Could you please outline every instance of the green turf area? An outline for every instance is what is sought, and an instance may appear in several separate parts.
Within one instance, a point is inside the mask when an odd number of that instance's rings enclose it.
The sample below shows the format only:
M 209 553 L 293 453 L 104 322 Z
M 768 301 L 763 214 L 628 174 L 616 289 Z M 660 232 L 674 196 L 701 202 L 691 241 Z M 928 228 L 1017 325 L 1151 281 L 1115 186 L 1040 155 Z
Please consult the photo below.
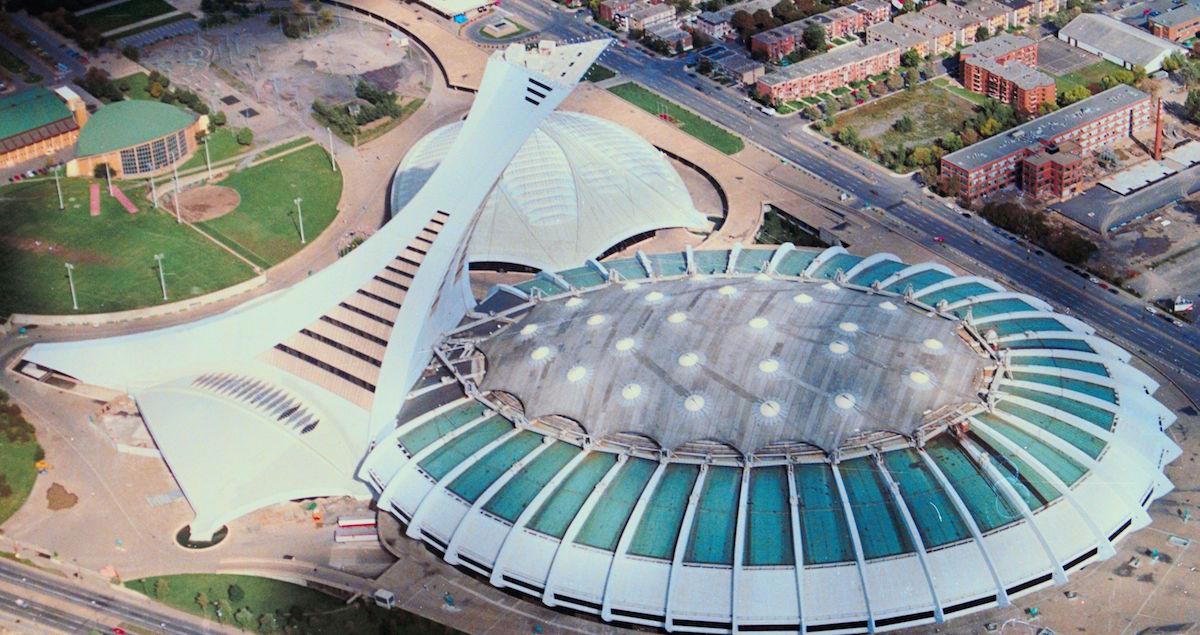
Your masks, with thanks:
M 164 0 L 128 0 L 78 17 L 84 24 L 95 28 L 102 33 L 170 12 L 175 11 L 174 7 Z
M 832 137 L 839 131 L 847 127 L 853 127 L 862 139 L 874 141 L 881 150 L 902 145 L 907 148 L 932 144 L 956 130 L 973 114 L 975 105 L 938 86 L 927 82 L 911 90 L 904 90 L 870 102 L 836 116 L 834 126 L 821 129 L 822 134 Z M 893 124 L 907 114 L 916 125 L 908 132 L 899 132 L 893 128 Z
M 204 618 L 238 626 L 252 632 L 338 633 L 399 633 L 419 635 L 456 633 L 452 629 L 400 610 L 385 610 L 363 602 L 346 605 L 342 600 L 303 586 L 261 577 L 221 574 L 185 574 L 129 580 L 125 586 L 169 606 Z M 197 599 L 201 593 L 206 606 L 202 609 Z M 229 592 L 234 584 L 243 594 Z
M 260 158 L 264 158 L 272 156 L 312 143 L 312 137 L 304 136 L 266 149 L 257 154 Z
M 11 403 L 7 394 L 0 390 L 0 524 L 6 522 L 23 504 L 27 499 L 36 479 L 35 462 L 43 458 L 43 453 L 36 439 L 33 426 L 24 417 L 17 406 Z
M 955 95 L 979 105 L 986 103 L 990 99 L 985 95 L 972 92 L 953 82 L 943 77 L 933 80 L 933 84 L 946 90 Z
M 28 64 L 23 60 L 4 47 L 0 47 L 0 66 L 15 74 L 20 75 L 25 73 L 29 68 Z
M 215 163 L 246 152 L 251 146 L 243 146 L 237 143 L 234 131 L 227 127 L 218 128 L 207 136 L 208 144 L 209 160 Z M 206 166 L 204 142 L 198 144 L 196 152 L 184 163 L 177 168 L 182 172 L 194 168 Z
M 611 69 L 598 63 L 593 63 L 583 77 L 584 80 L 596 83 L 615 77 L 617 73 Z
M 127 82 L 129 86 L 129 91 L 125 93 L 128 98 L 133 99 L 150 100 L 157 101 L 148 93 L 149 78 L 148 74 L 144 72 L 139 72 L 114 80 L 119 88 L 123 83 Z
M 73 263 L 80 313 L 108 312 L 161 304 L 162 300 L 154 254 L 165 254 L 164 268 L 171 302 L 215 291 L 253 277 L 252 269 L 191 228 L 177 224 L 170 215 L 150 209 L 137 185 L 122 188 L 142 211 L 131 215 L 102 188 L 100 217 L 89 216 L 88 179 L 63 179 L 61 183 L 67 210 L 59 211 L 53 179 L 40 179 L 0 187 L 0 245 L 0 316 L 12 313 L 69 314 L 73 312 L 64 262 Z
M 123 38 L 181 21 L 194 18 L 195 16 L 186 12 L 165 17 L 161 19 L 149 22 L 135 28 L 123 30 L 118 33 L 119 37 Z
M 1094 93 L 1100 90 L 1099 83 L 1103 77 L 1117 71 L 1122 70 L 1122 67 L 1106 60 L 1102 60 L 1073 72 L 1056 77 L 1056 90 L 1061 93 L 1074 87 L 1082 85 Z
M 686 133 L 726 154 L 735 154 L 743 149 L 744 143 L 742 139 L 691 111 L 635 83 L 629 82 L 608 88 L 609 91 L 651 114 L 668 116 Z
M 313 241 L 334 219 L 342 187 L 341 172 L 332 172 L 327 152 L 319 146 L 313 145 L 292 153 L 234 173 L 220 181 L 219 185 L 237 190 L 241 201 L 235 210 L 221 217 L 199 224 L 202 228 L 248 259 L 264 267 L 279 263 L 300 249 L 301 245 L 294 198 L 301 197 L 306 240 Z
M 800 247 L 825 247 L 829 246 L 804 228 L 793 218 L 783 213 L 771 204 L 768 210 L 763 216 L 763 221 L 754 242 L 760 244 L 781 245 L 787 243 Z

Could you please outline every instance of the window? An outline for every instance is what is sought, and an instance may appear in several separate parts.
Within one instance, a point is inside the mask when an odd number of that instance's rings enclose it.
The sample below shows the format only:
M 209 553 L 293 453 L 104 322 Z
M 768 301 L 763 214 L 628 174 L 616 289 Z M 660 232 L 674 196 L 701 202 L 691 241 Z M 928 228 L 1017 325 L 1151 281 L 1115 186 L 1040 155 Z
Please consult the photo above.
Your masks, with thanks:
M 134 149 L 125 149 L 120 151 L 121 171 L 124 174 L 135 174 L 139 172 L 136 155 Z

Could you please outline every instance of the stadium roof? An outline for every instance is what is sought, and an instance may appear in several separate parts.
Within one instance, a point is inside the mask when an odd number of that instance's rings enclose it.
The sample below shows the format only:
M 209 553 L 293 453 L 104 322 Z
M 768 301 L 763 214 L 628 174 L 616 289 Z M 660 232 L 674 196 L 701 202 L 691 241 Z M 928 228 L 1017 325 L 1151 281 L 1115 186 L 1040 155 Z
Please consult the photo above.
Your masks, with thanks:
M 645 255 L 541 275 L 515 288 L 498 288 L 479 308 L 495 317 L 467 323 L 443 342 L 440 359 L 451 360 L 460 385 L 424 388 L 366 459 L 360 472 L 379 495 L 378 507 L 398 516 L 407 535 L 427 542 L 448 561 L 488 577 L 493 584 L 532 595 L 547 604 L 640 626 L 701 633 L 759 624 L 774 632 L 871 632 L 922 625 L 999 605 L 1038 588 L 1065 583 L 1080 566 L 1115 556 L 1114 540 L 1151 522 L 1144 506 L 1173 487 L 1160 469 L 1181 451 L 1162 431 L 1176 416 L 1151 396 L 1158 384 L 1129 364 L 1130 355 L 1040 300 L 934 264 L 908 265 L 885 253 L 863 258 L 838 248 L 823 251 L 785 247 Z M 945 411 L 921 428 L 870 433 L 828 451 L 805 444 L 770 444 L 747 455 L 723 445 L 712 433 L 752 436 L 764 429 L 850 431 L 842 412 L 873 409 L 872 399 L 887 400 L 898 420 L 922 408 L 908 394 L 946 389 L 960 372 L 982 379 L 973 408 Z M 745 378 L 773 373 L 787 390 L 834 397 L 800 412 L 770 398 L 769 383 Z M 517 374 L 518 392 L 488 391 L 495 375 Z M 579 408 L 576 397 L 540 393 L 584 393 L 606 406 Z M 689 433 L 694 441 L 672 448 L 654 437 Z M 725 402 L 756 403 L 755 412 L 729 412 Z M 563 405 L 570 414 L 538 415 L 546 403 Z M 735 319 L 769 313 L 761 329 Z M 879 391 L 840 390 L 849 380 Z M 699 353 L 684 365 L 681 345 Z M 520 339 L 520 355 L 500 351 Z M 935 348 L 944 367 L 926 363 Z M 536 366 L 537 385 L 521 378 Z M 914 339 L 930 334 L 942 347 Z
M 78 148 L 78 156 L 90 156 L 121 149 L 147 142 L 170 134 L 191 125 L 196 119 L 195 115 L 174 106 L 151 100 L 124 100 L 103 106 L 89 118 L 80 133 Z
M 1062 40 L 1087 46 L 1130 64 L 1141 66 L 1151 72 L 1156 69 L 1151 67 L 1161 60 L 1163 55 L 1172 51 L 1184 51 L 1181 47 L 1136 27 L 1100 14 L 1084 13 L 1077 17 L 1059 31 L 1058 37 Z
M 76 128 L 72 114 L 62 99 L 49 89 L 41 87 L 34 87 L 29 89 L 0 97 L 0 151 L 6 151 L 27 145 L 44 137 L 42 129 L 46 128 L 53 134 L 59 134 Z M 21 139 L 20 135 L 26 135 L 34 140 L 26 142 Z
M 559 270 L 596 257 L 627 238 L 662 228 L 682 227 L 705 230 L 709 222 L 695 209 L 683 181 L 663 155 L 643 139 L 617 124 L 585 114 L 554 112 L 524 144 L 486 200 L 469 246 L 470 261 L 515 263 L 541 269 Z M 457 122 L 430 133 L 415 144 L 399 166 L 392 186 L 391 209 L 400 210 L 419 191 L 458 137 L 463 123 Z
M 1148 98 L 1147 94 L 1135 88 L 1121 84 L 1085 99 L 944 156 L 943 160 L 967 170 L 972 170 L 1038 144 L 1042 140 L 1052 139 L 1061 134 Z

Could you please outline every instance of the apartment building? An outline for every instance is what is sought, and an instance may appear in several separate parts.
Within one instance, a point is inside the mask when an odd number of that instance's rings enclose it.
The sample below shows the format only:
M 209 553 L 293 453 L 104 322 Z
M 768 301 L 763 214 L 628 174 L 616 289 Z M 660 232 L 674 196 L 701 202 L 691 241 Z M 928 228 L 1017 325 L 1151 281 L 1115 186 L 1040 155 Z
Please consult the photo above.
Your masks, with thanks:
M 1200 3 L 1191 1 L 1154 16 L 1148 17 L 1147 26 L 1153 35 L 1175 42 L 1180 42 L 1195 36 L 1200 32 Z
M 942 157 L 941 164 L 941 177 L 946 185 L 957 190 L 960 200 L 972 202 L 1011 185 L 1024 189 L 1025 160 L 1033 159 L 1031 177 L 1042 174 L 1041 170 L 1065 169 L 1042 166 L 1041 153 L 1053 155 L 1067 147 L 1084 160 L 1097 151 L 1152 124 L 1153 112 L 1150 95 L 1127 85 L 1119 85 L 1096 95 Z M 1033 192 L 1046 193 L 1036 180 L 1030 184 Z M 1077 144 L 1078 148 L 1067 146 L 1067 142 Z M 1055 145 L 1061 150 L 1049 152 Z M 1060 182 L 1066 183 L 1071 179 L 1064 177 Z
M 952 51 L 955 47 L 958 39 L 956 32 L 953 28 L 931 18 L 923 11 L 900 15 L 895 18 L 894 23 L 902 27 L 910 30 L 924 37 L 928 44 L 928 54 L 939 54 Z
M 1051 144 L 1043 146 L 1038 152 L 1022 160 L 1021 188 L 1026 194 L 1035 198 L 1061 198 L 1082 181 L 1086 162 L 1079 144 L 1073 141 L 1067 141 L 1060 144 Z
M 874 42 L 862 46 L 844 47 L 798 62 L 769 75 L 759 78 L 755 87 L 758 94 L 774 103 L 798 99 L 829 91 L 898 67 L 900 63 L 900 50 L 887 42 Z
M 968 11 L 961 5 L 934 3 L 921 10 L 920 14 L 950 29 L 957 45 L 966 46 L 975 43 L 975 35 L 979 27 L 989 24 L 986 19 Z
M 1043 104 L 1056 99 L 1056 88 L 1054 78 L 1037 70 L 1037 42 L 1024 36 L 1004 33 L 991 39 L 969 46 L 961 51 L 959 57 L 963 86 L 974 92 L 987 95 L 1004 103 L 1012 104 L 1018 111 L 1027 114 L 1037 114 Z

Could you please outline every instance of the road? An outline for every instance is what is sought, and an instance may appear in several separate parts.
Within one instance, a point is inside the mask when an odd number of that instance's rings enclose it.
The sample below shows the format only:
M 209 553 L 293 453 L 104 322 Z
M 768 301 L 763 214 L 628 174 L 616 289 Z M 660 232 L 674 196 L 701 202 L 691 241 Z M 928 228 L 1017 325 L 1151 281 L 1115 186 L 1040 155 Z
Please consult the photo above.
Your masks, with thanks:
M 966 218 L 926 192 L 914 178 L 895 175 L 855 154 L 827 145 L 823 139 L 804 130 L 805 121 L 798 117 L 778 117 L 762 113 L 739 89 L 724 87 L 701 76 L 689 74 L 682 59 L 663 59 L 633 45 L 609 47 L 600 62 L 670 99 L 699 112 L 776 156 L 854 196 L 846 205 L 830 200 L 821 203 L 878 223 L 902 237 L 932 247 L 932 237 L 942 236 L 941 257 L 961 268 L 1004 280 L 1014 288 L 1048 300 L 1062 312 L 1080 317 L 1131 351 L 1143 356 L 1171 378 L 1194 401 L 1200 400 L 1200 332 L 1194 327 L 1178 327 L 1145 311 L 1142 301 L 1126 293 L 1112 294 L 1067 271 L 1063 262 L 1049 255 L 1036 256 L 1032 246 L 992 231 L 989 225 L 976 217 Z M 505 9 L 542 25 L 542 32 L 567 41 L 612 35 L 573 13 L 540 0 L 508 0 Z
M 82 607 L 90 607 L 97 615 L 112 618 L 106 621 L 130 624 L 150 632 L 189 635 L 201 635 L 212 632 L 178 620 L 162 612 L 151 610 L 111 596 L 92 591 L 68 579 L 45 574 L 33 568 L 0 558 L 0 580 L 29 589 L 33 592 L 61 599 Z M 59 628 L 68 632 L 87 632 L 93 629 L 108 632 L 109 626 L 49 607 L 26 598 L 24 607 L 16 605 L 17 596 L 0 591 L 0 604 L 4 612 Z

